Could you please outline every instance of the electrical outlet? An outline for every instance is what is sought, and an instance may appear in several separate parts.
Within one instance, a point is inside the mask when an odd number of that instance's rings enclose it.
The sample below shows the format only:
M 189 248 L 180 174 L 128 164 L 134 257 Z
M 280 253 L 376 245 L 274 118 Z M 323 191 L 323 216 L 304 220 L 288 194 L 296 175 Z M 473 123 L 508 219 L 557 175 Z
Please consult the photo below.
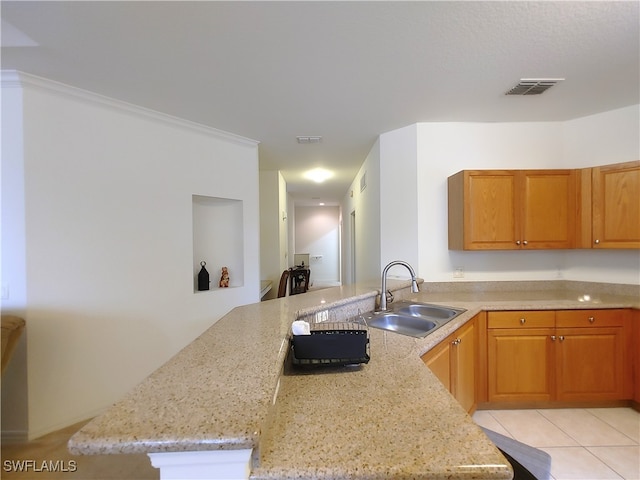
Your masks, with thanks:
M 453 275 L 454 278 L 464 278 L 464 271 L 463 267 L 457 267 L 454 272 Z

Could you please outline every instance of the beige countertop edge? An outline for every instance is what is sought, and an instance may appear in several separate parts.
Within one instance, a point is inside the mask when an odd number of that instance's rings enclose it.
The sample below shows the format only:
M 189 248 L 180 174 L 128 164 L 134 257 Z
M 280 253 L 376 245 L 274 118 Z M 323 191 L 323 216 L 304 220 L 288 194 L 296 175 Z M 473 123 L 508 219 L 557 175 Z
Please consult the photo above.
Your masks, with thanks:
M 291 322 L 300 316 L 348 305 L 359 300 L 370 302 L 379 291 L 368 287 L 344 286 L 236 308 L 179 353 L 103 414 L 90 422 L 69 441 L 69 450 L 76 454 L 116 454 L 251 448 L 256 448 L 272 410 L 272 401 L 282 366 L 284 354 L 281 348 L 288 335 Z M 574 291 L 546 292 L 531 291 L 469 292 L 424 292 L 407 296 L 420 301 L 466 308 L 466 312 L 425 339 L 411 343 L 410 356 L 416 359 L 482 310 L 572 309 L 599 308 L 640 308 L 640 300 L 632 296 L 624 297 L 608 294 L 586 300 Z M 264 364 L 264 368 L 249 376 L 239 375 L 229 377 L 228 373 L 240 370 L 254 372 L 255 361 Z M 249 361 L 239 364 L 233 355 L 245 355 L 250 352 L 255 356 Z M 241 345 L 219 339 L 225 336 L 247 340 Z M 220 372 L 213 374 L 208 368 L 214 360 Z M 428 384 L 440 383 L 433 376 Z M 406 355 L 400 362 L 411 364 Z M 395 285 L 401 288 L 407 283 L 399 282 Z M 256 319 L 261 321 L 256 329 Z

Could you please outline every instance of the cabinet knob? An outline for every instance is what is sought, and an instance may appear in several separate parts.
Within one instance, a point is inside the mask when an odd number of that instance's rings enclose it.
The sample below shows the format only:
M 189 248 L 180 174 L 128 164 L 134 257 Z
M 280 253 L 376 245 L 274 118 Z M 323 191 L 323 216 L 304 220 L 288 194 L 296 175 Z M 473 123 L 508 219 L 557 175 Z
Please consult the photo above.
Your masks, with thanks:
M 588 317 L 588 321 L 591 323 L 592 323 L 596 320 L 595 319 L 593 316 L 589 316 L 591 317 Z
M 559 340 L 562 341 L 566 340 L 565 339 L 565 337 L 563 336 L 559 336 Z
M 524 318 L 520 318 L 520 324 L 523 325 L 526 323 L 526 319 Z
M 598 245 L 600 242 L 600 240 L 599 239 L 595 239 L 594 244 Z
M 456 346 L 460 344 L 462 339 L 458 338 L 456 339 L 452 342 L 452 345 Z
M 551 337 L 550 337 L 552 341 L 555 341 L 556 340 L 556 336 L 555 335 L 551 335 Z
M 518 246 L 522 243 L 520 242 L 522 241 L 518 240 L 515 242 Z
M 528 241 L 524 240 L 523 243 L 523 245 L 526 245 L 524 246 L 528 245 Z

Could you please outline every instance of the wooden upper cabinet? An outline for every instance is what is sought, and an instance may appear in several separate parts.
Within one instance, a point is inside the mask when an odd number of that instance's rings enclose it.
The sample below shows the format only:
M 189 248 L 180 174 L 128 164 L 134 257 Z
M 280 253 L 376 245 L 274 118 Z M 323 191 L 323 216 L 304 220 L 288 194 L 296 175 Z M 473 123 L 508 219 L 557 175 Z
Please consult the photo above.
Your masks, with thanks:
M 462 206 L 464 216 L 462 228 L 464 250 L 511 250 L 517 248 L 516 243 L 520 226 L 518 222 L 516 204 L 518 196 L 515 172 L 507 171 L 491 171 L 489 172 L 464 172 L 464 182 L 462 194 L 464 202 Z
M 591 168 L 591 182 L 592 248 L 640 248 L 640 161 L 612 165 Z
M 520 173 L 522 177 L 522 193 L 523 197 L 521 206 L 522 224 L 522 237 L 523 247 L 531 249 L 560 249 L 573 248 L 575 244 L 576 212 L 576 185 L 577 175 L 575 170 L 544 170 L 540 171 L 524 171 Z
M 453 250 L 499 250 L 573 248 L 575 242 L 576 183 L 577 175 L 574 170 L 464 170 L 448 178 L 449 212 L 449 248 Z

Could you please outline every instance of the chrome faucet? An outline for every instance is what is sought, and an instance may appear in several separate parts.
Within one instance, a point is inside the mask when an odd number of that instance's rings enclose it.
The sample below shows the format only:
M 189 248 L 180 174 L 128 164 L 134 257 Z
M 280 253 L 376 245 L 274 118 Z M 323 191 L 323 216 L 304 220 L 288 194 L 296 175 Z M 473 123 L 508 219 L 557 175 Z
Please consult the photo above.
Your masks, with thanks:
M 412 267 L 407 262 L 401 261 L 392 261 L 383 269 L 382 276 L 381 294 L 380 305 L 380 311 L 385 311 L 387 308 L 387 294 L 386 281 L 387 273 L 390 268 L 395 265 L 402 265 L 406 267 L 409 271 L 411 275 L 411 291 L 414 293 L 418 293 L 419 291 L 415 273 Z

